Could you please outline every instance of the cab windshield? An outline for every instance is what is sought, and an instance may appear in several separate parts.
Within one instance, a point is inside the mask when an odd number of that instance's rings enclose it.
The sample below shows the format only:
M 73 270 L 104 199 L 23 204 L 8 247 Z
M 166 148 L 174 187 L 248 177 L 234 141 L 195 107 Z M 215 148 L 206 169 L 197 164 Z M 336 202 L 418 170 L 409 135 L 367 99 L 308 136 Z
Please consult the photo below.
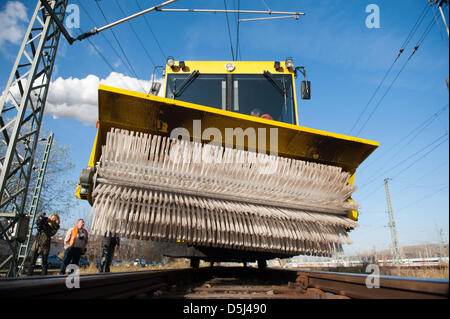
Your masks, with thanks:
M 216 108 L 259 117 L 270 119 L 291 124 L 296 124 L 295 120 L 293 91 L 292 82 L 293 76 L 286 74 L 274 74 L 267 72 L 263 74 L 203 74 L 194 72 L 190 74 L 168 74 L 166 93 L 166 97 L 169 98 Z

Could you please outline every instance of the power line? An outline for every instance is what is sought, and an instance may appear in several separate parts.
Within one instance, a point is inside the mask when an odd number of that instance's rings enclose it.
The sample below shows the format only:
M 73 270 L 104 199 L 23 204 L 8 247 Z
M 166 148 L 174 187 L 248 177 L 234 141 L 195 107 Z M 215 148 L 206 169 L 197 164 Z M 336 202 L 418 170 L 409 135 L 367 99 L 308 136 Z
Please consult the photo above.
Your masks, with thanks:
M 405 48 L 408 44 L 419 27 L 425 17 L 428 13 L 430 9 L 432 6 L 427 3 L 426 3 L 424 8 L 421 14 L 417 20 L 415 24 L 408 35 L 401 47 L 401 48 Z
M 419 181 L 420 181 L 424 179 L 424 178 L 437 171 L 437 169 L 442 167 L 443 166 L 447 166 L 448 168 L 448 161 L 446 161 L 440 164 L 435 166 L 431 169 L 419 177 L 415 179 Z M 398 180 L 397 181 L 398 183 Z
M 360 189 L 365 187 L 373 183 L 374 182 L 378 181 L 378 178 L 382 176 L 396 168 L 422 152 L 445 137 L 447 137 L 447 138 L 434 147 L 424 155 L 419 158 L 419 159 L 415 161 L 409 166 L 406 168 L 408 169 L 434 150 L 443 143 L 448 140 L 448 133 L 445 134 L 436 139 L 432 142 L 413 154 L 409 156 L 392 167 L 378 175 L 378 176 L 367 183 L 360 187 Z M 364 200 L 374 194 L 373 190 L 368 196 L 363 197 Z M 407 169 L 404 169 L 400 172 L 402 173 Z M 395 176 L 396 177 L 401 174 L 400 173 Z
M 115 69 L 107 59 L 95 45 L 91 40 L 92 39 L 87 38 L 88 41 L 91 46 L 102 59 L 109 67 L 112 71 L 116 71 Z M 119 76 L 121 81 L 126 85 L 125 80 L 119 71 L 117 73 Z M 78 33 L 81 34 L 85 31 L 82 31 L 80 28 L 81 33 Z
M 163 56 L 164 60 L 166 60 L 167 55 L 166 55 L 161 46 L 149 23 L 147 18 L 146 15 L 143 15 L 144 19 L 145 22 L 153 37 Z M 138 7 L 141 12 L 143 10 L 139 4 L 137 0 L 135 0 L 136 4 Z
M 128 63 L 129 66 L 132 71 L 137 80 L 138 77 L 124 50 L 116 36 L 115 32 L 111 29 L 109 29 L 113 35 L 113 36 L 123 55 Z M 98 8 L 101 13 L 107 24 L 109 24 L 109 22 L 100 6 L 98 2 L 98 0 L 94 0 Z M 145 88 L 139 83 L 140 84 L 143 91 L 144 92 L 146 92 Z
M 374 92 L 367 103 L 363 110 L 359 115 L 348 134 L 351 134 L 359 122 L 362 117 L 366 112 L 369 106 L 380 89 L 386 79 L 390 73 L 395 64 L 401 55 L 404 51 L 405 47 L 407 46 L 420 25 L 427 14 L 430 7 L 427 3 L 424 8 L 416 22 L 406 38 L 400 47 L 400 49 L 396 57 L 387 71 L 384 75 L 382 79 Z
M 235 57 L 236 55 L 236 60 L 239 60 L 238 52 L 239 46 L 239 29 L 240 25 L 239 21 L 240 15 L 240 0 L 238 0 L 238 8 L 237 25 L 237 33 L 236 48 L 236 52 Z
M 429 33 L 431 29 L 435 22 L 433 18 L 431 20 L 427 27 L 418 41 L 412 52 L 408 58 L 387 89 L 384 94 L 379 101 L 366 120 L 363 125 L 358 132 L 357 135 L 359 135 L 373 115 L 378 108 L 381 103 L 389 92 L 395 82 L 415 53 L 419 48 Z
M 443 191 L 450 186 L 446 185 L 437 191 L 427 195 L 419 199 L 414 201 L 407 205 L 401 208 L 396 212 L 399 212 L 405 210 L 405 209 L 410 207 L 414 205 L 419 202 L 423 202 L 422 201 L 436 195 L 437 194 Z
M 381 103 L 389 92 L 396 81 L 412 57 L 419 48 L 429 33 L 431 29 L 435 22 L 432 18 L 430 22 L 428 25 L 420 38 L 417 43 L 412 52 L 408 58 L 387 89 L 384 94 L 381 98 L 364 123 L 358 132 L 357 135 L 359 135 L 373 115 L 380 105 Z
M 235 62 L 234 52 L 232 43 L 230 27 L 229 22 L 228 15 L 228 11 L 226 3 L 226 0 L 224 0 L 224 5 L 226 12 L 226 19 L 228 31 L 229 39 L 230 43 L 230 47 L 232 55 L 233 62 L 234 60 Z
M 272 11 L 269 7 L 264 0 L 260 0 L 263 2 L 264 6 L 266 6 L 266 7 L 268 11 Z
M 115 71 L 114 67 L 112 66 L 106 58 L 97 47 L 93 44 L 89 38 L 87 38 L 87 39 L 89 43 L 94 49 L 96 52 L 103 60 L 111 69 L 111 70 Z M 81 32 L 80 34 L 82 34 Z
M 143 43 L 139 36 L 133 27 L 131 23 L 131 21 L 129 21 L 128 24 L 141 46 L 144 50 L 152 65 L 154 66 L 156 65 L 153 60 Z M 117 0 L 115 0 L 116 5 L 118 6 L 122 13 L 126 16 L 126 14 L 125 12 L 120 5 Z
M 412 158 L 428 148 L 439 141 L 440 140 L 445 137 L 447 137 L 446 139 L 440 142 L 437 146 L 441 145 L 441 144 L 447 140 L 448 140 L 448 133 L 447 133 L 445 134 L 444 134 L 439 137 L 432 142 L 428 144 L 424 147 L 414 153 L 398 163 L 378 176 L 386 175 L 386 174 Z M 431 152 L 428 152 L 424 155 L 427 155 Z M 419 158 L 421 159 L 425 156 L 423 156 Z M 431 150 L 433 150 L 437 147 L 435 147 Z M 418 160 L 414 162 L 415 163 L 417 163 Z M 367 185 L 371 183 L 370 181 L 369 183 L 365 185 Z M 398 176 L 399 174 L 395 175 Z
M 419 40 L 417 45 L 416 46 L 414 50 L 420 46 L 423 42 L 429 33 L 436 22 L 436 21 L 433 16 L 432 18 L 428 25 L 426 29 Z
M 132 74 L 133 72 L 114 47 L 102 32 L 102 34 L 101 35 L 108 44 L 112 50 L 117 56 L 129 73 Z M 109 67 L 114 71 L 116 71 L 106 59 L 99 49 L 92 43 L 94 42 L 89 41 L 89 42 L 94 49 L 102 58 Z M 88 17 L 91 20 L 95 27 L 97 27 L 95 21 L 83 5 L 81 1 L 77 0 L 82 9 Z M 138 82 L 137 76 L 133 78 L 134 77 L 130 76 L 137 82 L 139 86 L 140 85 L 139 80 Z
M 400 139 L 397 143 L 390 147 L 390 148 L 374 161 L 367 165 L 369 166 L 378 161 L 386 155 L 390 153 L 391 150 L 397 149 L 397 152 L 391 157 L 389 163 L 393 159 L 407 146 L 429 126 L 449 107 L 449 103 L 444 106 L 432 115 L 419 125 L 412 130 L 404 137 Z M 396 148 L 411 136 L 413 135 L 407 142 L 407 143 L 400 148 Z
M 425 157 L 434 150 L 442 144 L 449 140 L 448 139 L 448 137 L 446 139 L 442 141 L 434 147 L 429 151 L 423 155 L 417 160 L 411 164 L 407 167 L 402 170 L 394 176 L 394 178 L 401 174 L 402 173 L 406 170 L 413 166 L 415 164 L 420 160 Z M 447 136 L 448 136 L 448 134 L 446 134 Z
M 373 109 L 364 123 L 359 130 L 356 135 L 359 135 L 373 115 L 380 105 L 381 103 L 384 99 L 391 89 L 393 85 L 396 81 L 410 60 L 413 55 L 415 51 L 413 51 L 413 52 L 408 58 L 403 65 L 385 92 L 376 105 Z
M 376 95 L 387 77 L 391 71 L 396 62 L 398 58 L 398 56 L 391 65 L 383 77 L 377 88 L 372 95 L 366 105 L 362 112 L 359 115 L 357 119 L 353 125 L 349 132 L 350 135 L 354 129 L 357 125 L 362 117 L 365 113 L 371 103 L 373 99 Z
M 236 6 L 237 8 L 236 4 L 236 0 L 233 0 L 233 9 L 235 10 L 234 14 L 235 20 L 236 26 L 238 22 L 237 13 Z

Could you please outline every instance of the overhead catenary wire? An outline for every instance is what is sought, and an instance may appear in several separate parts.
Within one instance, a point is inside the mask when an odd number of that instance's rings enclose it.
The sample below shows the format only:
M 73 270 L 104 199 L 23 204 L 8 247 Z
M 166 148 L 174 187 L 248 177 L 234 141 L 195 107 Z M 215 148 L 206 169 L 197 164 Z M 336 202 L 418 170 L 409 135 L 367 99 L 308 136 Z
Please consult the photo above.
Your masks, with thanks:
M 415 23 L 408 35 L 400 47 L 399 51 L 396 57 L 384 75 L 382 79 L 374 92 L 369 99 L 363 110 L 359 115 L 349 132 L 351 134 L 369 107 L 369 106 L 380 89 L 393 68 L 397 61 L 400 57 L 411 40 L 420 25 L 427 14 L 430 7 L 427 3 L 424 8 Z
M 406 190 L 411 189 L 426 189 L 439 188 L 444 186 L 448 184 L 449 183 L 441 183 L 439 184 L 433 184 L 413 185 L 407 184 L 408 186 L 404 188 L 400 191 L 400 193 Z M 402 184 L 402 182 L 399 183 Z
M 444 143 L 449 140 L 448 138 L 448 134 L 446 134 L 447 138 L 439 143 L 440 144 L 435 145 L 433 148 L 423 155 L 418 159 L 405 168 L 403 169 L 394 176 L 393 178 L 395 178 L 401 174 L 405 171 L 410 168 L 423 158 L 425 157 L 437 148 Z
M 236 53 L 235 55 L 237 60 L 239 60 L 238 52 L 239 48 L 239 29 L 240 25 L 239 21 L 240 15 L 240 0 L 238 0 L 238 12 L 237 21 L 237 25 L 236 30 L 237 28 L 236 43 Z
M 224 5 L 226 12 L 226 20 L 228 32 L 230 44 L 230 47 L 233 61 L 235 61 L 234 51 L 232 41 L 230 27 L 229 22 L 228 11 L 227 7 L 226 0 L 224 0 Z
M 102 32 L 102 36 L 106 42 L 122 63 L 129 73 L 131 78 L 133 78 L 135 82 L 140 86 L 139 81 L 137 77 L 132 77 L 132 71 L 126 62 L 124 61 L 122 56 L 118 53 L 116 49 Z M 99 49 L 94 44 L 91 40 L 89 42 L 91 46 L 99 55 L 111 69 L 119 74 L 120 74 L 106 59 Z M 78 3 L 82 9 L 95 26 L 96 26 L 95 20 L 93 19 L 82 3 L 82 1 L 78 0 Z
M 397 212 L 400 212 L 420 202 L 423 202 L 424 200 L 434 196 L 438 194 L 443 191 L 449 187 L 450 186 L 446 185 L 438 190 L 423 197 L 410 203 L 405 206 L 404 206 L 397 210 Z
M 413 27 L 405 40 L 402 45 L 399 54 L 404 51 L 401 49 L 404 49 L 409 43 L 413 37 L 415 33 L 424 19 L 427 15 L 431 7 L 432 6 L 427 3 L 426 3 L 424 8 L 421 14 L 418 19 L 417 19 L 415 24 Z
M 410 160 L 414 157 L 420 154 L 424 151 L 431 147 L 435 144 L 438 143 L 432 150 L 428 152 L 423 156 L 418 159 L 419 160 L 414 161 L 414 165 L 415 164 L 420 160 L 430 153 L 443 143 L 448 140 L 448 133 L 442 135 L 411 155 L 410 155 L 390 168 L 384 171 L 374 178 L 367 183 L 366 183 L 359 187 L 359 189 L 365 188 L 366 187 L 374 182 L 378 181 L 381 176 L 385 176 L 385 175 L 401 165 L 406 162 Z M 396 177 L 399 175 L 401 174 L 397 174 Z M 443 140 L 442 141 L 443 138 L 447 138 Z M 402 174 L 404 170 L 402 170 Z M 411 166 L 407 167 L 410 168 Z
M 133 67 L 117 37 L 115 33 L 111 28 L 110 30 L 116 42 L 119 47 L 129 66 L 134 76 L 135 76 L 137 80 L 138 78 L 137 74 Z M 101 7 L 98 2 L 98 0 L 94 0 L 98 8 L 106 22 L 107 23 L 109 23 Z M 144 93 L 145 91 L 146 93 L 146 89 L 139 83 Z
M 424 155 L 419 158 L 419 159 L 415 161 L 406 168 L 401 171 L 401 172 L 394 176 L 394 178 L 398 177 L 399 175 L 408 169 L 409 169 L 436 149 L 441 145 L 447 141 L 448 141 L 448 138 L 447 138 L 434 147 Z M 384 185 L 385 184 L 380 184 L 379 186 L 370 191 L 367 195 L 360 198 L 358 200 L 361 202 L 369 198 L 381 190 Z M 375 181 L 377 181 L 378 180 L 373 180 L 371 183 Z M 369 184 L 366 184 L 362 186 L 366 186 Z
M 237 21 L 238 21 L 237 17 L 237 13 L 236 6 L 237 8 L 236 4 L 236 0 L 233 0 L 233 6 L 234 12 L 235 22 L 237 26 Z
M 371 162 L 364 167 L 369 167 L 378 161 L 393 150 L 398 150 L 385 164 L 392 161 L 397 155 L 401 153 L 404 148 L 409 145 L 428 127 L 443 114 L 443 112 L 450 106 L 447 104 L 434 113 L 419 125 L 413 129 L 405 136 L 401 138 L 398 142 L 393 145 L 374 161 Z M 405 144 L 399 148 L 400 144 L 405 143 L 406 140 L 406 144 Z M 384 167 L 387 165 L 381 165 Z
M 101 52 L 92 42 L 90 39 L 87 39 L 89 43 L 91 46 L 102 59 L 109 67 L 112 71 L 115 71 L 115 69 L 111 64 Z
M 267 9 L 268 11 L 272 11 L 269 6 L 268 6 L 264 0 L 261 0 L 264 5 Z
M 235 19 L 236 27 L 237 28 L 239 21 L 238 14 L 239 16 L 238 12 L 240 12 L 235 8 L 237 8 L 236 1 L 237 0 L 233 0 L 234 15 Z M 241 53 L 240 48 L 239 50 L 238 48 L 239 52 L 237 52 L 236 59 L 238 59 L 237 56 L 237 55 L 241 55 Z M 241 57 L 242 59 L 242 56 Z
M 373 228 L 371 227 L 372 229 L 363 230 L 359 230 L 359 231 L 363 231 L 365 235 L 366 234 L 370 232 L 372 232 L 376 230 L 379 231 L 379 229 L 385 228 L 387 226 L 383 225 L 381 226 L 373 226 Z
M 139 36 L 134 28 L 131 23 L 131 21 L 128 21 L 128 24 L 133 33 L 141 46 L 146 54 L 146 55 L 153 66 L 155 66 L 156 65 L 153 59 L 149 53 L 147 49 Z M 117 5 L 123 14 L 126 15 L 125 11 L 123 9 L 117 0 L 115 0 L 116 5 Z
M 122 75 L 118 72 L 116 70 L 113 66 L 101 52 L 93 42 L 89 39 L 87 39 L 89 43 L 91 46 L 101 58 L 109 67 L 113 72 L 117 72 L 119 75 L 121 81 L 126 85 L 125 80 Z M 82 34 L 81 32 L 80 34 Z
M 122 74 L 116 70 L 115 69 L 108 61 L 104 55 L 101 52 L 90 39 L 87 39 L 89 43 L 91 46 L 102 59 L 110 68 L 113 72 L 117 72 L 121 81 L 123 82 L 123 84 L 127 85 L 126 80 L 124 79 Z M 140 82 L 136 79 L 138 83 Z
M 438 172 L 438 170 L 436 169 L 443 167 L 443 166 L 447 166 L 447 168 L 449 163 L 448 160 L 447 160 L 433 167 L 428 171 L 417 178 L 415 178 L 416 180 L 421 181 L 426 177 L 429 176 L 434 173 Z
M 349 134 L 351 134 L 359 122 L 360 120 L 367 110 L 373 99 L 376 95 L 394 66 L 398 58 L 398 56 L 391 65 L 383 77 L 381 81 L 376 89 L 370 98 L 363 110 L 359 115 L 357 119 L 353 125 L 349 132 Z
M 144 20 L 158 47 L 160 51 L 163 56 L 164 60 L 166 60 L 167 56 L 162 48 L 162 47 L 155 34 L 153 31 L 152 27 L 150 25 L 146 16 L 147 15 L 143 15 Z M 139 4 L 137 0 L 135 0 L 137 6 L 139 10 L 143 10 Z
M 427 27 L 423 33 L 421 37 L 418 42 L 418 43 L 414 49 L 413 53 L 411 54 L 415 54 L 414 53 L 421 45 L 422 44 L 436 22 L 436 20 L 432 17 Z
M 358 131 L 356 135 L 360 135 L 362 131 L 370 120 L 385 98 L 392 88 L 394 84 L 409 62 L 419 47 L 419 45 L 417 45 L 413 50 L 412 52 L 401 68 L 396 75 L 378 102 L 372 110 L 371 112 L 363 124 Z

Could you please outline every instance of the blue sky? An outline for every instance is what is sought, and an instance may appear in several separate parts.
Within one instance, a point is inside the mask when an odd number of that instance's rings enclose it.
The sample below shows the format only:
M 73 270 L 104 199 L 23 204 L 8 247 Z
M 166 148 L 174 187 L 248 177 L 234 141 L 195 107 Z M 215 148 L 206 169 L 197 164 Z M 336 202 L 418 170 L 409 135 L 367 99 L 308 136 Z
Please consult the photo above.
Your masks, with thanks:
M 445 83 L 449 69 L 448 41 L 440 17 L 418 49 L 366 124 L 362 126 L 367 118 L 410 55 L 433 15 L 430 11 L 396 63 L 366 112 L 353 130 L 353 126 L 391 64 L 426 4 L 426 0 L 277 1 L 264 0 L 272 10 L 306 12 L 299 20 L 290 19 L 244 22 L 240 23 L 239 44 L 239 60 L 273 61 L 293 57 L 295 65 L 304 65 L 312 85 L 312 98 L 308 102 L 298 99 L 300 124 L 304 126 L 379 141 L 381 145 L 357 171 L 356 182 L 360 189 L 352 196 L 361 207 L 360 228 L 350 233 L 355 244 L 344 247 L 347 253 L 389 248 L 390 239 L 383 178 L 392 177 L 389 186 L 401 245 L 438 242 L 438 228 L 443 228 L 447 242 L 449 225 L 448 166 L 449 149 L 448 138 L 448 90 Z M 225 14 L 152 12 L 131 22 L 116 26 L 114 30 L 139 80 L 132 80 L 135 76 L 111 49 L 110 44 L 121 53 L 110 31 L 90 38 L 95 48 L 88 41 L 76 42 L 71 46 L 62 38 L 58 52 L 44 125 L 44 129 L 54 131 L 57 142 L 71 146 L 70 151 L 75 169 L 67 175 L 77 181 L 81 171 L 87 164 L 95 134 L 96 104 L 96 87 L 99 81 L 121 87 L 138 89 L 143 86 L 147 89 L 154 64 L 161 65 L 165 63 L 164 55 L 171 55 L 180 60 L 232 60 Z M 12 31 L 0 31 L 0 87 L 5 87 L 27 24 L 25 17 L 31 18 L 36 1 L 21 1 L 24 15 L 18 10 L 0 23 L 0 29 Z M 94 0 L 72 0 L 71 4 L 80 5 L 80 29 L 69 30 L 75 35 L 93 28 L 92 18 L 99 27 L 106 24 Z M 224 1 L 199 1 L 179 0 L 171 8 L 197 8 L 224 9 Z M 124 17 L 114 0 L 101 0 L 99 4 L 110 22 Z M 368 14 L 365 9 L 368 4 L 376 4 L 380 9 L 380 28 L 367 28 L 365 22 Z M 266 10 L 263 0 L 241 1 L 241 9 Z M 135 0 L 116 0 L 128 14 L 139 11 Z M 68 227 L 78 215 L 86 217 L 91 207 L 84 202 L 66 223 Z M 236 16 L 229 14 L 233 47 L 236 47 Z M 159 3 L 158 1 L 137 0 L 140 7 L 146 8 Z M 0 12 L 6 15 L 9 1 L 0 0 Z M 227 0 L 227 8 L 236 8 L 238 0 Z M 130 28 L 131 24 L 144 44 L 145 51 Z M 111 66 L 105 63 L 95 50 L 100 51 Z M 413 131 L 430 118 L 432 123 Z M 158 41 L 157 45 L 147 25 L 149 24 Z M 83 8 L 90 12 L 88 17 Z

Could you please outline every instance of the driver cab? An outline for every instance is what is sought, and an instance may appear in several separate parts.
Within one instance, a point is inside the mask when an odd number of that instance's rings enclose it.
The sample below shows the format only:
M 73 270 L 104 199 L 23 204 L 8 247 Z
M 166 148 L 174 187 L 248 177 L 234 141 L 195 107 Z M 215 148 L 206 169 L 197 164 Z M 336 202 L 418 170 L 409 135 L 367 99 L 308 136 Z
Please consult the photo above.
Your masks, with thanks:
M 254 116 L 286 123 L 298 125 L 294 78 L 295 72 L 285 67 L 285 62 L 250 62 L 238 61 L 228 62 L 224 61 L 220 62 L 208 61 L 201 62 L 195 61 L 175 61 L 168 58 L 165 76 L 165 97 L 173 99 L 243 114 Z

